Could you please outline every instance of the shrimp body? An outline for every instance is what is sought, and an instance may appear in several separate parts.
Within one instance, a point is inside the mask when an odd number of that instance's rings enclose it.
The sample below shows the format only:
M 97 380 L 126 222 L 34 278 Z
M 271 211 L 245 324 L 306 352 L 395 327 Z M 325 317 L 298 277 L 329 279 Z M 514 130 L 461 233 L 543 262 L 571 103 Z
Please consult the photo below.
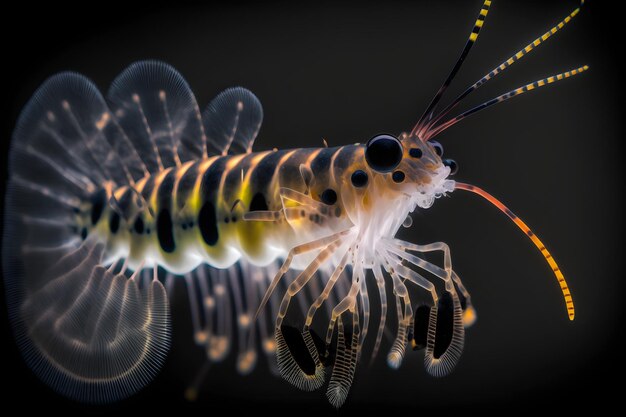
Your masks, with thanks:
M 336 408 L 346 400 L 372 324 L 370 306 L 373 301 L 381 306 L 371 358 L 382 348 L 385 331 L 392 336 L 386 359 L 390 367 L 399 368 L 408 348 L 424 352 L 424 366 L 433 377 L 451 373 L 462 354 L 466 330 L 477 318 L 470 296 L 453 265 L 451 250 L 445 242 L 418 244 L 395 238 L 400 226 L 410 227 L 412 211 L 431 207 L 437 199 L 459 189 L 482 196 L 512 220 L 536 246 L 552 270 L 562 292 L 569 319 L 574 320 L 574 301 L 559 265 L 536 234 L 499 200 L 477 186 L 452 180 L 458 164 L 443 156 L 443 148 L 434 138 L 463 119 L 490 106 L 588 70 L 584 66 L 521 86 L 456 116 L 444 119 L 464 98 L 553 35 L 578 14 L 579 9 L 484 76 L 438 113 L 438 103 L 476 40 L 492 3 L 485 0 L 459 61 L 413 129 L 398 135 L 378 134 L 361 144 L 255 152 L 252 148 L 264 118 L 260 102 L 251 92 L 238 86 L 220 93 L 202 113 L 190 88 L 175 68 L 157 61 L 136 62 L 119 75 L 104 98 L 92 82 L 77 73 L 60 73 L 45 82 L 26 106 L 17 123 L 10 153 L 2 252 L 9 313 L 24 358 L 38 376 L 59 393 L 79 401 L 101 403 L 127 398 L 146 385 L 160 369 L 171 343 L 170 301 L 176 280 L 185 280 L 195 342 L 205 350 L 209 362 L 220 362 L 237 346 L 236 370 L 245 376 L 257 363 L 257 343 L 286 381 L 308 391 L 320 388 L 328 378 L 326 396 Z M 190 399 L 196 398 L 206 365 L 185 394 Z M 424 254 L 443 253 L 443 262 L 430 262 Z M 394 320 L 387 321 L 388 309 L 395 309 Z
M 182 274 L 192 271 L 202 262 L 220 268 L 228 268 L 243 258 L 254 265 L 265 266 L 287 253 L 290 248 L 313 238 L 320 237 L 347 222 L 339 210 L 327 211 L 325 218 L 315 217 L 313 209 L 301 209 L 297 214 L 303 219 L 289 223 L 281 212 L 283 208 L 279 190 L 284 187 L 304 194 L 307 190 L 299 172 L 299 166 L 318 154 L 322 149 L 304 149 L 295 151 L 273 151 L 236 155 L 216 156 L 186 163 L 179 168 L 171 168 L 142 179 L 137 183 L 136 190 L 151 205 L 147 213 L 134 208 L 139 214 L 127 220 L 119 220 L 116 211 L 108 207 L 94 228 L 112 241 L 109 258 L 113 259 L 120 253 L 128 253 L 129 266 L 135 270 L 143 261 L 145 266 L 160 265 L 173 272 Z M 108 191 L 107 197 L 115 195 L 117 199 L 124 199 L 127 194 L 134 192 L 126 186 Z M 259 221 L 245 221 L 244 215 L 260 211 L 266 218 Z M 84 217 L 91 217 L 91 208 Z
M 404 219 L 418 204 L 417 199 L 408 198 L 420 188 L 436 189 L 437 196 L 453 189 L 453 183 L 448 179 L 445 190 L 427 187 L 419 181 L 429 183 L 433 181 L 424 168 L 418 181 L 409 188 L 399 186 L 397 191 L 390 189 L 381 176 L 363 163 L 365 145 L 350 145 L 342 147 L 253 152 L 247 154 L 219 156 L 188 162 L 178 167 L 172 167 L 139 180 L 134 188 L 126 186 L 115 188 L 110 184 L 96 192 L 85 212 L 78 214 L 77 223 L 84 225 L 89 234 L 96 233 L 109 242 L 105 257 L 109 264 L 123 253 L 130 270 L 159 265 L 172 272 L 182 274 L 192 271 L 202 262 L 218 268 L 228 268 L 242 258 L 253 265 L 264 266 L 286 256 L 290 248 L 363 223 L 370 227 L 373 218 L 394 219 L 380 223 L 380 229 L 371 239 L 392 238 L 402 223 L 396 219 Z M 349 176 L 358 170 L 372 180 L 360 187 L 354 187 Z M 121 215 L 114 205 L 105 204 L 110 200 L 125 202 L 124 211 L 134 215 L 128 216 Z M 419 193 L 422 206 L 433 203 L 433 191 Z M 449 171 L 432 153 L 433 167 L 439 162 L 440 176 L 444 179 Z M 294 269 L 303 269 L 308 263 L 304 256 L 292 263 Z M 398 215 L 389 213 L 387 204 L 397 208 Z M 142 208 L 143 202 L 148 205 L 147 211 Z

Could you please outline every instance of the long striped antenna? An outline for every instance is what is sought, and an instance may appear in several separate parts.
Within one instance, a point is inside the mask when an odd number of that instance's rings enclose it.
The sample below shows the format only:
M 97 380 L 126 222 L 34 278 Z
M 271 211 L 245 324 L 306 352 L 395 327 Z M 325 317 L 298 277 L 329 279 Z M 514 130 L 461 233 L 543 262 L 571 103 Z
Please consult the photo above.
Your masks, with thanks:
M 585 71 L 590 67 L 585 65 L 576 69 L 558 74 L 524 85 L 483 103 L 462 113 L 455 117 L 437 126 L 432 128 L 425 133 L 422 140 L 426 141 L 433 138 L 442 132 L 464 119 L 495 104 L 503 102 L 509 99 L 520 95 L 527 92 L 544 86 L 581 73 Z
M 414 135 L 419 131 L 423 124 L 431 119 L 437 105 L 441 99 L 445 91 L 451 83 L 461 67 L 470 50 L 477 39 L 481 29 L 482 28 L 492 2 L 491 0 L 485 0 L 476 20 L 472 31 L 459 57 L 450 73 L 413 129 L 410 135 Z
M 539 250 L 551 268 L 556 277 L 564 298 L 566 305 L 568 316 L 570 320 L 574 320 L 575 314 L 575 310 L 572 296 L 564 276 L 556 262 L 539 237 L 516 215 L 501 202 L 493 196 L 480 188 L 470 184 L 455 182 L 455 189 L 459 189 L 475 193 L 484 198 L 504 213 L 530 238 L 533 243 Z
M 580 5 L 561 21 L 543 34 L 535 39 L 489 72 L 462 93 L 450 104 L 435 117 L 421 127 L 417 134 L 421 136 L 433 126 L 435 125 L 454 108 L 465 98 L 484 84 L 491 79 L 495 77 L 551 37 L 564 27 L 579 13 L 584 1 L 582 1 Z

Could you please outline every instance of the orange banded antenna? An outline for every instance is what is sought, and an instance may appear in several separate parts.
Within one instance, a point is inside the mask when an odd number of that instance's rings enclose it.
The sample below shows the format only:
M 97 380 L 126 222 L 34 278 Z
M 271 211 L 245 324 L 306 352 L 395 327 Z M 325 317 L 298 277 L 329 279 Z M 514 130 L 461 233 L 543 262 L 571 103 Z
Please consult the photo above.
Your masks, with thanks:
M 455 189 L 459 189 L 475 193 L 481 196 L 495 206 L 504 213 L 528 236 L 544 257 L 551 268 L 556 277 L 563 295 L 566 305 L 568 316 L 570 320 L 574 320 L 575 314 L 575 310 L 572 296 L 564 276 L 553 257 L 539 238 L 523 221 L 501 202 L 496 198 L 482 189 L 471 184 L 456 182 Z

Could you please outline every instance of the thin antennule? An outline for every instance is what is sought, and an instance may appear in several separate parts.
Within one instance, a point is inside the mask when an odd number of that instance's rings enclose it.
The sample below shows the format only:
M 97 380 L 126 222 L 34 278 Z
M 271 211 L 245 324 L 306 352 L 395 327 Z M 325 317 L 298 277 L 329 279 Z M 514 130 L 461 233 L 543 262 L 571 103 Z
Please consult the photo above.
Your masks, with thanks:
M 423 126 L 418 133 L 422 135 L 423 131 L 427 131 L 436 124 L 465 98 L 471 93 L 493 78 L 526 55 L 555 34 L 574 18 L 579 13 L 584 1 L 582 1 L 579 7 L 574 10 L 566 17 L 556 25 L 521 49 L 485 75 L 462 93 L 450 104 L 434 118 Z
M 420 130 L 424 123 L 428 122 L 432 116 L 447 87 L 449 86 L 461 67 L 471 48 L 477 39 L 492 2 L 491 0 L 485 0 L 476 20 L 472 31 L 469 36 L 468 40 L 461 53 L 452 70 L 413 129 L 410 135 L 415 135 Z
M 487 108 L 495 104 L 500 103 L 529 91 L 578 74 L 586 71 L 589 67 L 585 65 L 576 69 L 551 76 L 517 88 L 490 100 L 462 113 L 455 117 L 437 126 L 432 128 L 425 133 L 423 137 L 424 141 L 431 139 L 450 127 L 469 116 Z
M 472 192 L 479 195 L 484 198 L 508 216 L 531 240 L 540 251 L 549 265 L 552 269 L 556 277 L 563 295 L 566 305 L 569 319 L 574 321 L 575 311 L 572 296 L 564 276 L 556 262 L 537 235 L 516 215 L 501 202 L 493 196 L 480 188 L 470 184 L 456 182 L 455 189 L 459 189 Z

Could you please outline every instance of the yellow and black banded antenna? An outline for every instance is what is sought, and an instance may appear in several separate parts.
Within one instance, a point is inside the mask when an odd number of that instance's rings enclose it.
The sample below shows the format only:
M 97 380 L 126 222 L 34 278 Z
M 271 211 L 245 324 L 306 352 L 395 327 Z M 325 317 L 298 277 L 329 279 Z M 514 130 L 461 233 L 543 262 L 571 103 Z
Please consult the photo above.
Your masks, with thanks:
M 494 68 L 462 93 L 450 104 L 436 116 L 422 126 L 416 134 L 421 135 L 435 125 L 465 98 L 474 91 L 499 74 L 526 55 L 564 27 L 579 13 L 584 2 L 583 0 L 577 8 L 557 24 L 540 36 L 535 39 L 523 48 L 508 58 L 498 66 Z
M 422 139 L 426 141 L 433 138 L 445 130 L 471 115 L 476 113 L 495 104 L 500 103 L 527 92 L 581 73 L 587 70 L 589 67 L 585 65 L 582 67 L 541 79 L 517 88 L 485 102 L 473 108 L 468 110 L 449 120 L 426 131 Z
M 485 0 L 475 22 L 474 26 L 464 47 L 452 70 L 446 79 L 413 129 L 410 136 L 416 135 L 420 131 L 424 124 L 430 121 L 436 109 L 437 105 L 441 99 L 444 93 L 460 69 L 465 59 L 468 55 L 473 45 L 477 39 L 482 28 L 492 2 L 491 0 Z

